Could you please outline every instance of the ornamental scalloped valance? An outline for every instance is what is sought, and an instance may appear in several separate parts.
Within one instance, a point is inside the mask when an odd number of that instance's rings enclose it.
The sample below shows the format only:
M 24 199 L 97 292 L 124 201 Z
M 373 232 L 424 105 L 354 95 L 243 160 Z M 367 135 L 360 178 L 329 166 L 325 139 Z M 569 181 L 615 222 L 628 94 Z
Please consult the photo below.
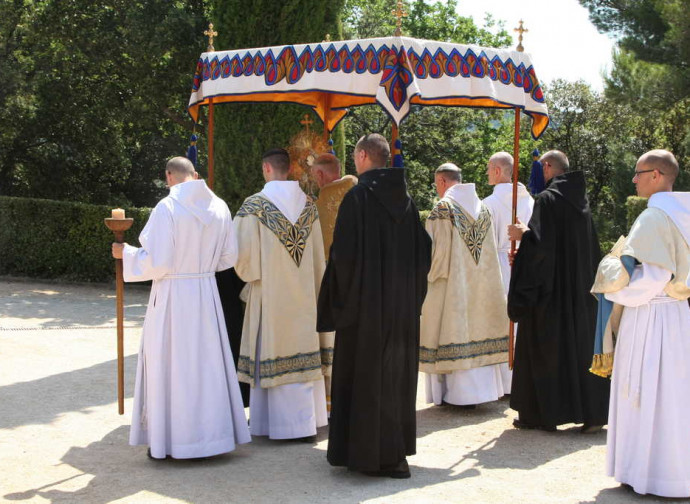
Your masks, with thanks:
M 378 103 L 398 126 L 409 113 L 411 105 L 427 105 L 495 108 L 519 108 L 532 119 L 531 131 L 534 138 L 538 138 L 547 127 L 549 119 L 542 89 L 528 54 L 515 51 L 397 37 L 381 38 L 202 53 L 196 68 L 188 110 L 193 119 L 197 120 L 199 107 L 211 103 L 240 102 L 291 102 L 311 107 L 324 122 L 328 130 L 332 130 L 345 115 L 349 107 Z

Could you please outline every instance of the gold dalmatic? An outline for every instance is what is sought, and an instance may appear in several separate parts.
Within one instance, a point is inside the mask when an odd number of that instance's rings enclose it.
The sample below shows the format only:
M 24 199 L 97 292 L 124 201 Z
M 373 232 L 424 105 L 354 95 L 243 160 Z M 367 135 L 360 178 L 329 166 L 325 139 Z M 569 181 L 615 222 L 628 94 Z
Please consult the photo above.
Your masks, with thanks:
M 458 231 L 476 264 L 478 264 L 480 259 L 484 241 L 491 226 L 491 217 L 488 208 L 482 204 L 480 212 L 476 220 L 472 220 L 461 207 L 449 201 L 442 201 L 439 205 L 435 206 L 428 218 L 430 220 L 441 220 L 446 219 L 451 220 L 453 225 Z
M 273 232 L 299 268 L 308 238 L 311 233 L 313 223 L 319 216 L 314 202 L 309 198 L 296 223 L 293 225 L 273 203 L 260 195 L 256 194 L 246 199 L 237 213 L 237 218 L 252 215 L 256 216 L 261 223 Z

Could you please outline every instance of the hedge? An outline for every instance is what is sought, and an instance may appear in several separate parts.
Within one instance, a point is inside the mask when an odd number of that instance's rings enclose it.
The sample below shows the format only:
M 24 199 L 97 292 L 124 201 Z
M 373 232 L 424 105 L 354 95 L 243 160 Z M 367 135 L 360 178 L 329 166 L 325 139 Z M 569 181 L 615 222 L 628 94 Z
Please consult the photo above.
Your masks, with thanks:
M 111 216 L 111 207 L 70 202 L 0 196 L 0 274 L 78 281 L 108 281 L 114 277 L 114 263 L 110 251 L 113 235 L 104 224 L 103 219 Z M 125 240 L 133 244 L 138 244 L 137 238 L 150 213 L 150 209 L 126 208 L 127 217 L 134 217 L 133 227 L 125 233 Z
M 110 254 L 110 246 L 114 235 L 104 226 L 103 219 L 110 216 L 111 208 L 107 206 L 58 201 L 0 196 L 0 274 L 51 279 L 55 278 L 76 281 L 110 281 L 114 275 L 114 262 Z M 138 244 L 137 238 L 149 216 L 150 208 L 126 208 L 127 217 L 134 217 L 134 226 L 126 233 L 125 240 L 133 244 Z M 626 201 L 628 229 L 640 213 L 646 208 L 647 199 L 631 196 Z M 602 253 L 608 252 L 614 243 L 602 241 Z M 428 216 L 429 210 L 424 210 L 420 213 L 423 223 Z

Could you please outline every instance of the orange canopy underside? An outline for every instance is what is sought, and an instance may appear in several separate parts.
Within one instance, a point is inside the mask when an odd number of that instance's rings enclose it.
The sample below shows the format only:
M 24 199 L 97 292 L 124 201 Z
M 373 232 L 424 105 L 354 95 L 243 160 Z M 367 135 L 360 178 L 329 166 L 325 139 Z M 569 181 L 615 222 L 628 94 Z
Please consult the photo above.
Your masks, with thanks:
M 333 93 L 318 91 L 295 91 L 297 92 L 260 93 L 221 95 L 207 98 L 190 106 L 188 110 L 193 119 L 197 122 L 200 106 L 222 103 L 238 103 L 281 102 L 301 104 L 312 108 L 322 120 L 328 130 L 332 131 L 341 119 L 346 115 L 348 107 L 358 106 L 377 103 L 375 97 Z M 503 103 L 490 98 L 472 98 L 464 97 L 431 99 L 414 96 L 410 99 L 410 104 L 461 107 L 512 109 L 513 105 Z M 532 133 L 537 139 L 546 128 L 549 121 L 548 116 L 534 112 L 524 111 L 532 117 Z

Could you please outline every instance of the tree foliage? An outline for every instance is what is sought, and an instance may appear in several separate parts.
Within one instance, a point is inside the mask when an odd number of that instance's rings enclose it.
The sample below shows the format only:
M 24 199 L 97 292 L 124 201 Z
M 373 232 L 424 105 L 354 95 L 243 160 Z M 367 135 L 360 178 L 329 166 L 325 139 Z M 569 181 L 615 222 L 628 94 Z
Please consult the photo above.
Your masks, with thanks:
M 231 104 L 216 108 L 216 192 L 230 202 L 231 209 L 237 209 L 244 199 L 262 187 L 261 154 L 272 147 L 287 147 L 290 140 L 301 128 L 300 119 L 309 110 L 297 105 L 281 104 Z M 320 0 L 290 0 L 279 2 L 271 0 L 217 0 L 213 3 L 215 19 L 219 28 L 218 46 L 236 49 L 323 41 L 327 33 L 339 39 L 338 17 L 343 0 L 324 2 Z
M 191 124 L 184 113 L 192 68 L 203 42 L 200 36 L 205 24 L 206 12 L 203 0 L 130 2 L 125 0 L 107 0 L 96 2 L 85 0 L 5 1 L 0 6 L 2 36 L 0 44 L 0 120 L 4 126 L 0 135 L 0 192 L 4 194 L 105 203 L 151 204 L 161 192 L 154 180 L 161 179 L 164 160 L 172 155 L 183 153 Z

